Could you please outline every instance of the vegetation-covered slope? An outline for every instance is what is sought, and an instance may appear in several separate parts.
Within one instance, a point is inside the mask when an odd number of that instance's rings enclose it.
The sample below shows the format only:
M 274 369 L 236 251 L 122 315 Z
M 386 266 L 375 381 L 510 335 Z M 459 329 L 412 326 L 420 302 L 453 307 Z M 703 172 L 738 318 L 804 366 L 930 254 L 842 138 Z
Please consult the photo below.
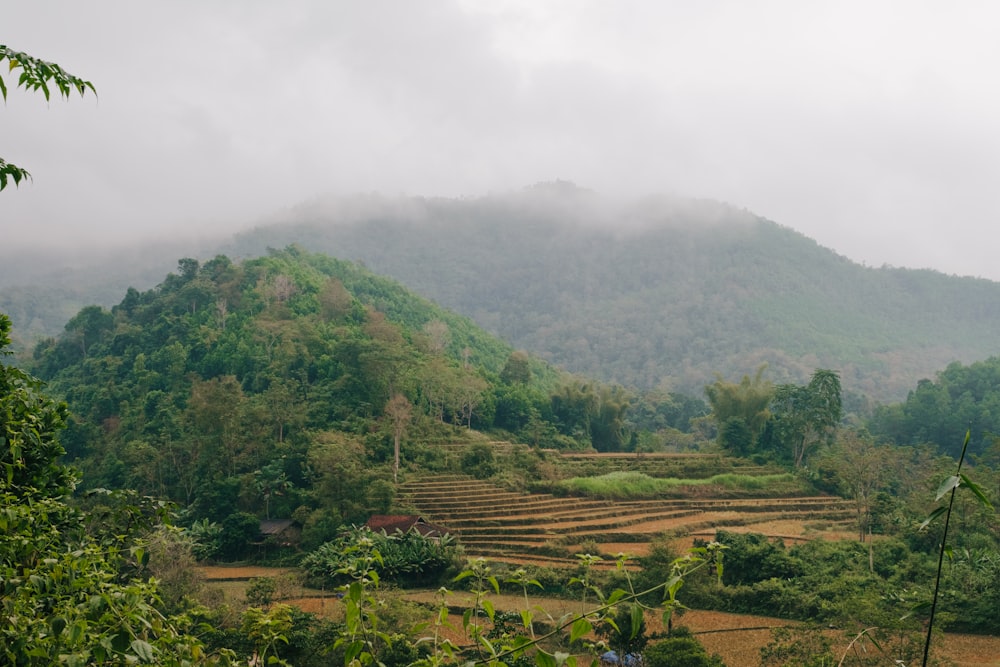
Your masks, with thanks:
M 930 271 L 861 267 L 797 233 L 751 214 L 711 202 L 653 200 L 620 206 L 564 184 L 530 189 L 519 195 L 468 200 L 373 199 L 306 206 L 287 215 L 288 224 L 260 228 L 239 237 L 231 251 L 237 254 L 294 242 L 356 260 L 469 317 L 514 344 L 572 371 L 628 385 L 653 388 L 666 379 L 673 387 L 699 396 L 715 372 L 738 377 L 767 361 L 774 381 L 803 381 L 816 366 L 840 370 L 845 389 L 887 400 L 899 398 L 921 378 L 955 360 L 974 361 L 997 353 L 996 331 L 1000 325 L 1000 285 L 986 280 L 950 277 Z
M 435 445 L 472 439 L 470 428 L 502 431 L 503 435 L 550 447 L 621 449 L 629 442 L 623 418 L 629 401 L 622 391 L 558 375 L 554 370 L 497 340 L 471 323 L 354 264 L 291 248 L 237 264 L 221 255 L 203 264 L 188 258 L 155 289 L 143 292 L 133 289 L 111 311 L 89 305 L 72 318 L 60 337 L 42 341 L 34 351 L 34 369 L 70 407 L 74 417 L 63 439 L 70 456 L 84 468 L 88 485 L 130 489 L 181 503 L 192 517 L 224 522 L 245 513 L 263 516 L 299 514 L 334 527 L 389 507 L 398 466 L 439 467 L 449 451 Z M 666 413 L 647 401 L 642 404 L 661 419 Z

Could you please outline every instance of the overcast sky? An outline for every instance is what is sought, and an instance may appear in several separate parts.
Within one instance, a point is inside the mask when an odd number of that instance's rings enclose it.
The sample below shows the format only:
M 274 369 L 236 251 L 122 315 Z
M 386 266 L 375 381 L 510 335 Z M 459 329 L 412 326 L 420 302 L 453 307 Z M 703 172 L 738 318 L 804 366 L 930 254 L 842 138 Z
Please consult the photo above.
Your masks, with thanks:
M 258 1 L 0 0 L 0 43 L 52 61 L 93 82 L 100 96 L 50 101 L 17 89 L 7 73 L 8 101 L 0 111 L 0 156 L 32 171 L 34 182 L 0 194 L 0 242 L 10 248 L 26 239 L 95 243 L 232 228 L 320 195 L 377 191 L 391 195 L 475 196 L 559 178 L 611 195 L 673 194 L 722 200 L 788 226 L 861 263 L 925 268 L 1000 280 L 1000 85 L 999 2 L 889 2 L 541 0 Z

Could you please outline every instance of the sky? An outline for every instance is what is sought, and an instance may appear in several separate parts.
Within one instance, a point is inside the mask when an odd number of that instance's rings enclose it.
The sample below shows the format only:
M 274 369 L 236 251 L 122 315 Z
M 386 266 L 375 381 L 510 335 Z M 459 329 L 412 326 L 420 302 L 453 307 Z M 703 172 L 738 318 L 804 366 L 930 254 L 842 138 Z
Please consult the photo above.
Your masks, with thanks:
M 0 244 L 10 249 L 38 243 L 105 247 L 139 240 L 219 233 L 251 225 L 273 213 L 320 196 L 378 192 L 388 195 L 474 197 L 559 179 L 615 197 L 663 194 L 720 200 L 792 228 L 859 263 L 930 269 L 1000 281 L 1000 89 L 998 85 L 1000 3 L 907 1 L 537 0 L 284 0 L 90 0 L 0 1 L 0 44 L 55 62 L 94 84 L 99 95 L 63 100 L 15 90 L 16 78 L 2 70 L 9 94 L 0 112 L 0 156 L 31 171 L 33 182 L 0 192 Z

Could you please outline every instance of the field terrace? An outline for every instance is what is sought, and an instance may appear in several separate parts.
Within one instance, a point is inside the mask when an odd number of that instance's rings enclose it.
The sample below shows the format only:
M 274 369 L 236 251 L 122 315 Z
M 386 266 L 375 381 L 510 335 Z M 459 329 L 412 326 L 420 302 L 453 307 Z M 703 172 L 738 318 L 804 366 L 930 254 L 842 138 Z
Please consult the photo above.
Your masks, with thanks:
M 853 538 L 853 508 L 849 502 L 833 496 L 793 495 L 741 497 L 732 490 L 708 486 L 684 487 L 669 497 L 638 500 L 609 500 L 548 494 L 515 492 L 466 475 L 413 475 L 399 486 L 398 502 L 457 536 L 469 557 L 484 557 L 493 561 L 561 567 L 576 566 L 574 554 L 584 545 L 591 552 L 596 547 L 606 559 L 620 552 L 639 557 L 648 553 L 651 542 L 667 538 L 679 548 L 689 547 L 696 538 L 711 540 L 717 530 L 756 532 L 789 542 L 820 538 L 831 539 Z M 651 476 L 690 479 L 706 478 L 724 471 L 756 476 L 772 473 L 776 470 L 714 455 L 574 455 L 560 456 L 559 467 L 567 477 L 605 474 L 616 470 L 639 471 Z

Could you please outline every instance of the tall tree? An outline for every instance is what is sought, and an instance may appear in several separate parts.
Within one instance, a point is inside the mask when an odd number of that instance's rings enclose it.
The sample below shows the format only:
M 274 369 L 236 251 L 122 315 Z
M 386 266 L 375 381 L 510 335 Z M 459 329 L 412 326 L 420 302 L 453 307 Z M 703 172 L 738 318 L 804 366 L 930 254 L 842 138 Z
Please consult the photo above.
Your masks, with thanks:
M 386 404 L 385 413 L 390 422 L 393 434 L 394 452 L 393 483 L 398 482 L 398 474 L 400 466 L 400 450 L 401 440 L 412 417 L 412 406 L 410 402 L 404 395 L 397 393 Z
M 712 416 L 718 429 L 717 438 L 720 445 L 741 454 L 745 454 L 756 445 L 770 417 L 769 406 L 775 394 L 775 389 L 772 383 L 763 377 L 767 365 L 760 365 L 753 378 L 745 374 L 739 383 L 728 382 L 718 375 L 715 382 L 705 387 L 705 393 L 712 411 Z
M 864 542 L 871 529 L 873 504 L 876 494 L 885 487 L 890 470 L 891 451 L 886 447 L 876 445 L 870 434 L 852 429 L 844 429 L 839 432 L 835 442 L 824 458 L 823 465 L 834 471 L 842 494 L 854 501 L 859 539 Z
M 800 468 L 808 451 L 823 442 L 831 442 L 842 415 L 841 386 L 839 376 L 835 371 L 817 368 L 807 386 L 787 384 L 778 386 L 770 406 L 772 433 L 777 444 L 789 450 L 795 466 Z

